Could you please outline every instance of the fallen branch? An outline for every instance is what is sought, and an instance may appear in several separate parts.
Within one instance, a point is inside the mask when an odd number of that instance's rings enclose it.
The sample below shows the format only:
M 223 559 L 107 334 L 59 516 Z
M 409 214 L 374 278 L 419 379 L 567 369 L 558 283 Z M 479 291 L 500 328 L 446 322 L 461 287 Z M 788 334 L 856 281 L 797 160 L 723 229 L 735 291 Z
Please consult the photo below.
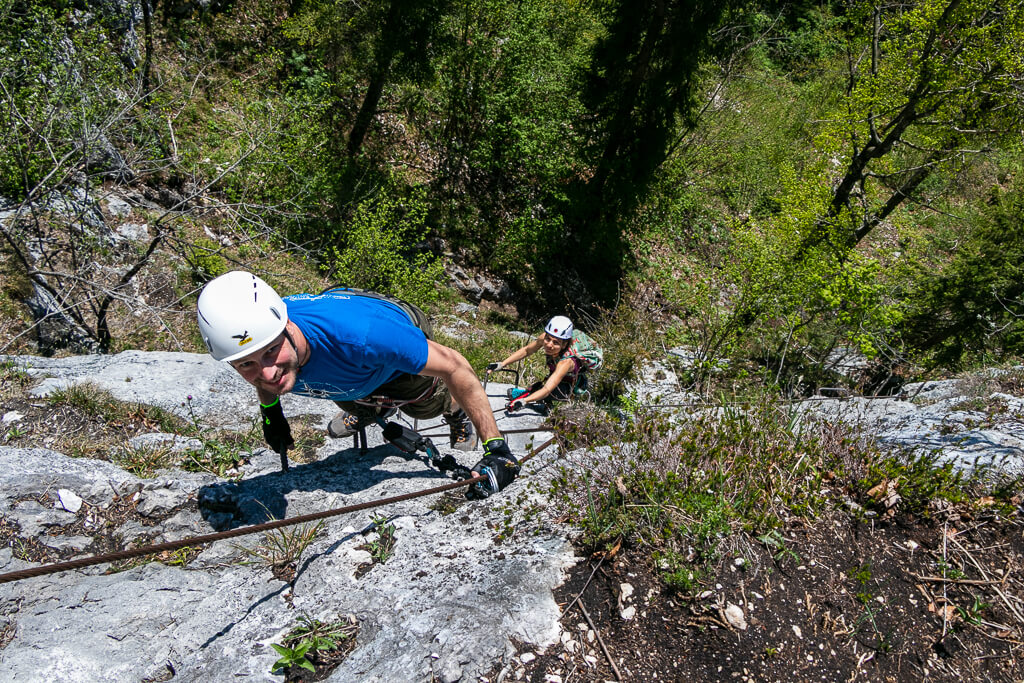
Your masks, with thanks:
M 579 601 L 579 607 L 591 629 L 593 630 L 604 654 L 615 676 L 616 680 L 621 681 L 622 677 L 614 662 L 612 657 L 605 644 L 598 629 L 592 620 L 583 603 Z
M 1003 573 L 1001 580 L 993 583 L 992 589 L 1000 596 L 1006 606 L 1016 617 L 1019 622 L 1024 623 L 1024 618 L 1001 589 L 1005 584 L 1010 574 L 1009 567 Z M 953 538 L 953 542 L 961 549 L 978 569 L 982 576 L 988 576 L 984 569 L 957 539 Z
M 597 571 L 605 559 L 616 554 L 620 546 L 622 538 L 620 538 L 615 544 L 611 550 L 601 555 L 600 559 L 593 569 L 584 585 L 573 600 L 562 610 L 563 614 L 567 613 L 572 607 L 581 597 L 583 593 L 589 585 Z
M 911 573 L 915 578 L 922 581 L 951 583 L 956 584 L 990 586 L 998 586 L 1002 585 L 1003 581 L 968 579 L 955 579 L 946 577 L 928 576 Z

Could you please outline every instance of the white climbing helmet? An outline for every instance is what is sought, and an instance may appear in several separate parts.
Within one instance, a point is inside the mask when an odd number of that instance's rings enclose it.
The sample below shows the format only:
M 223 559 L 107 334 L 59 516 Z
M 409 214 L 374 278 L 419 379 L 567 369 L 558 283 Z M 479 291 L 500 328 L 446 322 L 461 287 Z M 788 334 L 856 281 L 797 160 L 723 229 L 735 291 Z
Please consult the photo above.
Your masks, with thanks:
M 214 279 L 205 286 L 198 299 L 197 316 L 201 335 L 210 353 L 216 360 L 227 361 L 235 360 L 267 346 L 279 336 L 287 324 L 287 307 L 276 291 L 256 275 L 242 271 L 232 271 Z
M 565 316 L 555 316 L 549 320 L 545 328 L 545 332 L 556 338 L 566 340 L 572 338 L 573 332 L 573 325 L 570 319 Z

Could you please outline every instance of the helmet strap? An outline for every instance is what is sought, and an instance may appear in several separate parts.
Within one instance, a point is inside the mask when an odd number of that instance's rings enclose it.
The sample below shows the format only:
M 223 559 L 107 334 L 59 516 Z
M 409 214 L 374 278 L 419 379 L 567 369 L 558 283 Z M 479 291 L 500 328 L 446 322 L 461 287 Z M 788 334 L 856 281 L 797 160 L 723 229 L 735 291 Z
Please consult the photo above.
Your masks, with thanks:
M 288 330 L 286 325 L 283 331 L 284 335 L 288 341 L 292 346 L 298 360 L 299 354 L 296 343 L 291 335 Z M 299 363 L 299 367 L 303 366 L 309 361 L 309 355 L 307 351 L 307 357 Z

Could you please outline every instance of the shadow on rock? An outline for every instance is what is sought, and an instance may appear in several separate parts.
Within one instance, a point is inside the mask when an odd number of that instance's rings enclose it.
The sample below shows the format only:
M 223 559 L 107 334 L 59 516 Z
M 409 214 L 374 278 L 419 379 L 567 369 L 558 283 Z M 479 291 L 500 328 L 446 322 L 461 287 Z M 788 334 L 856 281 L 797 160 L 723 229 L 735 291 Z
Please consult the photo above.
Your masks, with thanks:
M 354 456 L 355 448 L 340 450 L 319 461 L 306 464 L 292 464 L 289 470 L 263 474 L 237 481 L 222 481 L 202 487 L 197 494 L 198 507 L 203 519 L 217 531 L 222 531 L 288 517 L 287 494 L 296 491 L 320 491 L 326 493 L 355 494 L 369 489 L 386 480 L 435 478 L 446 479 L 441 472 L 428 466 L 422 458 L 407 455 L 407 459 L 422 462 L 424 470 L 393 472 L 374 467 L 389 457 L 406 454 L 390 445 L 384 444 L 369 449 L 363 454 Z M 362 501 L 353 499 L 352 504 Z

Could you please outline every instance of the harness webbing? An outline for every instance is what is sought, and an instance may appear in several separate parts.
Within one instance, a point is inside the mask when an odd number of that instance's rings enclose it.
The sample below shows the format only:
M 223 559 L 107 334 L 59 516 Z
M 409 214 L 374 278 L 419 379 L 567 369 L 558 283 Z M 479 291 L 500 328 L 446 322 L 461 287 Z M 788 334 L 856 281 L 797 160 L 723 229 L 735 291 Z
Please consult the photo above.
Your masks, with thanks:
M 370 407 L 397 408 L 402 406 L 415 404 L 432 398 L 441 379 L 435 377 L 429 387 L 416 397 L 412 399 L 404 400 L 393 399 L 387 396 L 381 395 L 372 395 L 366 398 L 360 399 L 356 399 L 354 403 Z

